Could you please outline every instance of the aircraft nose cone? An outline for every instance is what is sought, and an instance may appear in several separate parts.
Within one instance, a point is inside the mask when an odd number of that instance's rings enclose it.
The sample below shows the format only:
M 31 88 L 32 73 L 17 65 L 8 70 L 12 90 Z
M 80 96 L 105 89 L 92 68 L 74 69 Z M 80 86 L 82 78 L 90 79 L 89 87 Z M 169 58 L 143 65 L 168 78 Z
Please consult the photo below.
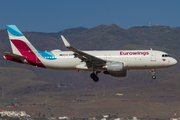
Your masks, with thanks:
M 177 60 L 175 59 L 173 59 L 172 64 L 175 65 L 177 64 Z

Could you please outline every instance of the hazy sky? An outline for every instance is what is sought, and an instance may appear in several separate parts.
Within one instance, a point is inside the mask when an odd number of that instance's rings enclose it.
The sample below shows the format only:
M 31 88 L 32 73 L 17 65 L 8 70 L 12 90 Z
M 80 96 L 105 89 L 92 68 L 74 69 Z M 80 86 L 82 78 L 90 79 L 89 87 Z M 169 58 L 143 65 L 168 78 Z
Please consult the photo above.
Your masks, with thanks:
M 56 32 L 70 28 L 81 27 L 92 28 L 102 24 L 109 25 L 113 23 L 117 25 L 122 28 L 127 29 L 134 26 L 149 25 L 149 23 L 152 25 L 163 25 L 173 27 L 180 27 L 180 0 L 0 0 L 0 29 L 5 29 L 7 24 L 16 24 L 21 31 L 28 31 L 51 32 Z

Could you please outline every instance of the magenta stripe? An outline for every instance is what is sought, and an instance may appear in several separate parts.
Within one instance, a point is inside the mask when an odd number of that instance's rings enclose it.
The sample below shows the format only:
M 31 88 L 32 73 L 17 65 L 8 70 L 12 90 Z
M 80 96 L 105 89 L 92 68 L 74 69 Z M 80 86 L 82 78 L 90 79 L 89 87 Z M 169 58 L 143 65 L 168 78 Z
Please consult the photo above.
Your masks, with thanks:
M 27 44 L 23 41 L 14 39 L 11 39 L 11 41 L 16 47 L 23 56 L 26 57 L 27 62 L 32 65 L 45 68 L 45 67 L 38 57 L 37 57 Z

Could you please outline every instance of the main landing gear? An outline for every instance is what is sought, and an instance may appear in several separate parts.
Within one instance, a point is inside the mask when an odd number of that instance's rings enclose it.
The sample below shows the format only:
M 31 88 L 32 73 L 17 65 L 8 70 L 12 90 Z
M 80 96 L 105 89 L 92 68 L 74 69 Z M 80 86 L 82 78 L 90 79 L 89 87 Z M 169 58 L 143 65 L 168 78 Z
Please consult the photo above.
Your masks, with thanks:
M 155 72 L 155 70 L 153 69 L 151 69 L 152 79 L 156 79 Z
M 97 74 L 101 72 L 96 71 L 96 74 L 94 72 L 89 76 L 95 81 L 93 82 L 98 82 L 99 80 L 98 76 L 97 75 Z

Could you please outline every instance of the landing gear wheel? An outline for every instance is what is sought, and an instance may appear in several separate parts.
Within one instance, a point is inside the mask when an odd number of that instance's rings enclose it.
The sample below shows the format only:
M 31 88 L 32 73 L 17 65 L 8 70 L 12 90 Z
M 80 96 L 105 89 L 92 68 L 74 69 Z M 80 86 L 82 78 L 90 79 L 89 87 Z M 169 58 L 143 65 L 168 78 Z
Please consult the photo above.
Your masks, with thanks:
M 95 73 L 92 73 L 90 76 L 92 79 L 96 76 Z
M 93 82 L 98 82 L 99 80 L 100 79 L 96 76 L 93 80 L 95 81 Z
M 152 79 L 156 79 L 156 76 L 154 75 L 153 74 Z
M 95 81 L 93 82 L 98 82 L 99 80 L 99 78 L 95 75 L 97 74 L 93 73 L 89 76 Z
M 153 70 L 152 68 L 151 71 L 150 71 L 152 75 L 152 79 L 156 79 L 155 72 L 154 68 Z

